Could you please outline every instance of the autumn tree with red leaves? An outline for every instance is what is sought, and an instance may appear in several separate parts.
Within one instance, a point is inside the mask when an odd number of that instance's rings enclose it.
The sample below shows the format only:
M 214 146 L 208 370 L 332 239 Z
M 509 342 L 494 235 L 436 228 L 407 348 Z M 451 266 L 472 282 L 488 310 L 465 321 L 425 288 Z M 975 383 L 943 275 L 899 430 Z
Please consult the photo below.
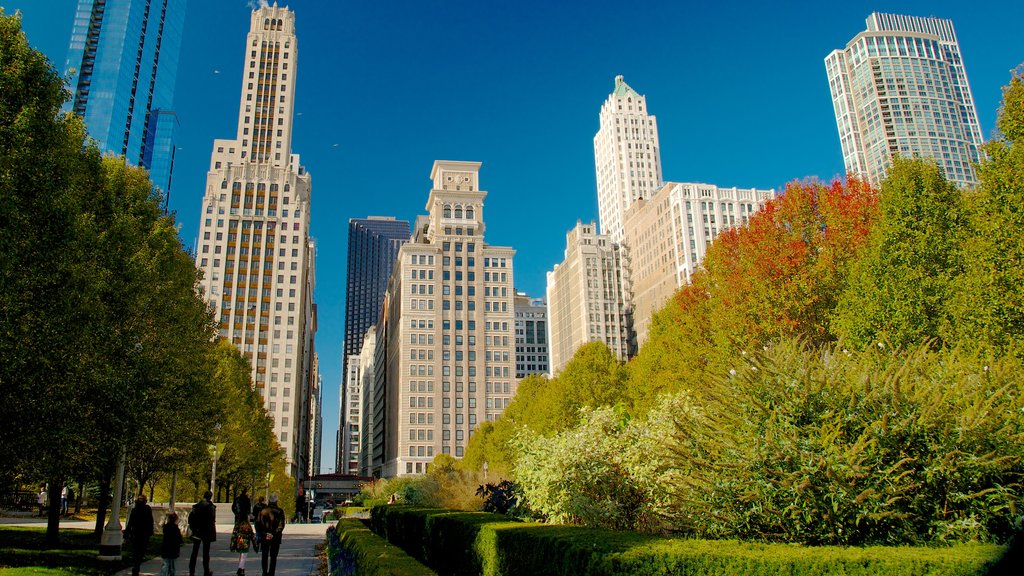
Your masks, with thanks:
M 835 340 L 828 322 L 847 283 L 847 272 L 865 245 L 871 225 L 878 217 L 878 194 L 867 183 L 852 177 L 827 184 L 812 181 L 791 183 L 780 196 L 772 200 L 744 226 L 724 231 L 709 248 L 701 269 L 652 320 L 648 339 L 629 371 L 633 407 L 642 413 L 660 392 L 684 388 L 697 389 L 707 374 L 729 370 L 729 364 L 744 350 L 794 336 L 816 346 Z

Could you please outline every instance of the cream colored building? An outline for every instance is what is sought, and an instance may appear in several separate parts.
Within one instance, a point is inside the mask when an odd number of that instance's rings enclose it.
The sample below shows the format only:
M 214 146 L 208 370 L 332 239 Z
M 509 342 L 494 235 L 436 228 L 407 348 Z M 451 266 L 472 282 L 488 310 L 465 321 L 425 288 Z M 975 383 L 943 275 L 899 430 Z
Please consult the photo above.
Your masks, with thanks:
M 551 374 L 556 374 L 562 370 L 580 346 L 592 341 L 604 342 L 620 361 L 628 359 L 630 340 L 625 298 L 622 289 L 620 248 L 606 235 L 597 234 L 595 222 L 585 224 L 578 221 L 576 226 L 567 233 L 564 260 L 547 273 L 548 324 L 550 333 L 548 340 Z
M 234 343 L 253 364 L 252 379 L 274 421 L 274 432 L 285 451 L 290 474 L 301 479 L 308 473 L 312 463 L 308 441 L 311 379 L 316 377 L 312 353 L 316 311 L 313 302 L 315 246 L 309 237 L 311 178 L 291 149 L 297 49 L 294 12 L 274 6 L 253 11 L 246 46 L 236 139 L 215 139 L 203 201 L 196 262 L 203 274 L 201 291 L 217 315 L 220 336 Z
M 358 441 L 358 474 L 362 476 L 373 476 L 370 465 L 371 458 L 372 437 L 376 429 L 375 422 L 375 368 L 377 335 L 376 326 L 370 326 L 365 333 L 360 353 L 357 357 L 359 368 L 358 390 L 360 401 L 359 407 L 360 411 L 357 421 L 358 429 L 354 435 Z
M 615 77 L 615 88 L 602 106 L 599 117 L 600 127 L 594 138 L 594 146 L 600 231 L 616 244 L 622 242 L 625 210 L 636 200 L 650 198 L 661 186 L 662 174 L 656 117 L 648 113 L 646 98 L 631 88 L 620 75 Z
M 645 342 L 652 314 L 664 306 L 673 293 L 686 284 L 703 259 L 708 246 L 723 230 L 746 224 L 750 216 L 760 210 L 767 201 L 775 197 L 775 190 L 723 188 L 708 184 L 686 183 L 666 183 L 657 194 L 648 200 L 639 200 L 625 213 L 625 245 L 629 247 L 627 268 L 631 276 L 630 280 L 634 328 L 639 345 Z
M 412 240 L 402 246 L 385 296 L 383 340 L 377 344 L 386 348 L 384 391 L 376 391 L 386 405 L 374 409 L 387 420 L 374 426 L 384 428 L 382 476 L 423 473 L 436 455 L 444 453 L 461 459 L 471 434 L 484 421 L 498 418 L 516 391 L 515 365 L 513 248 L 486 245 L 483 211 L 486 192 L 479 190 L 479 162 L 435 161 L 431 174 L 433 185 L 425 208 L 430 214 L 417 218 Z

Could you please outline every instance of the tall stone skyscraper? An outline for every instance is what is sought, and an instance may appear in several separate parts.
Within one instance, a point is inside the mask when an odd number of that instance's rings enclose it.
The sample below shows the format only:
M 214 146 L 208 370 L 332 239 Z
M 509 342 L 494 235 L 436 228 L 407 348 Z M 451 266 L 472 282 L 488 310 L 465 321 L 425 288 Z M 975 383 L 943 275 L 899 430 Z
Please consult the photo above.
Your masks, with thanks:
M 83 118 L 90 136 L 98 141 L 100 150 L 125 156 L 128 162 L 146 167 L 155 185 L 165 194 L 170 193 L 174 154 L 174 135 L 177 119 L 172 109 L 179 53 L 187 0 L 78 0 L 65 71 L 70 74 L 70 86 L 74 96 L 64 107 Z
M 358 469 L 359 414 L 360 402 L 358 394 L 363 368 L 359 366 L 352 366 L 353 360 L 357 363 L 367 330 L 378 321 L 385 292 L 400 248 L 411 236 L 409 222 L 391 217 L 370 216 L 366 218 L 349 219 L 348 237 L 343 365 L 343 381 L 341 386 L 339 428 L 336 465 L 337 473 L 356 473 Z
M 550 337 L 548 345 L 551 374 L 556 374 L 562 370 L 580 347 L 589 342 L 596 341 L 605 343 L 619 361 L 624 361 L 629 359 L 631 337 L 627 314 L 627 300 L 623 290 L 621 248 L 606 235 L 598 234 L 594 222 L 585 224 L 578 221 L 575 227 L 567 233 L 564 260 L 547 273 L 547 286 L 546 291 Z
M 479 162 L 435 161 L 431 174 L 433 185 L 426 206 L 429 214 L 417 218 L 412 240 L 402 246 L 387 289 L 381 323 L 377 328 L 375 371 L 371 468 L 387 477 L 424 472 L 437 454 L 447 454 L 461 459 L 471 435 L 480 423 L 498 418 L 516 392 L 515 362 L 513 249 L 486 244 L 483 209 L 486 193 L 479 188 Z
M 623 237 L 624 213 L 635 200 L 651 198 L 658 190 L 662 182 L 662 174 L 656 117 L 648 113 L 645 96 L 639 94 L 626 84 L 622 75 L 615 77 L 615 88 L 602 106 L 599 117 L 600 127 L 594 138 L 594 145 L 600 232 L 614 243 L 620 243 Z
M 873 13 L 867 18 L 867 30 L 854 37 L 844 49 L 832 51 L 825 62 L 846 170 L 877 184 L 883 179 L 894 155 L 932 158 L 944 171 L 947 179 L 963 187 L 978 183 L 972 164 L 979 159 L 979 149 L 983 141 L 979 122 L 952 21 L 944 19 Z
M 312 380 L 318 378 L 313 345 L 316 328 L 316 307 L 312 297 L 315 284 L 315 244 L 309 236 L 311 177 L 291 150 L 297 48 L 294 12 L 275 6 L 253 10 L 246 42 L 237 138 L 214 141 L 203 204 L 196 265 L 203 271 L 202 289 L 220 324 L 219 336 L 233 342 L 252 363 L 254 384 L 275 422 L 274 431 L 285 451 L 291 475 L 301 479 L 310 472 L 311 460 L 309 436 Z

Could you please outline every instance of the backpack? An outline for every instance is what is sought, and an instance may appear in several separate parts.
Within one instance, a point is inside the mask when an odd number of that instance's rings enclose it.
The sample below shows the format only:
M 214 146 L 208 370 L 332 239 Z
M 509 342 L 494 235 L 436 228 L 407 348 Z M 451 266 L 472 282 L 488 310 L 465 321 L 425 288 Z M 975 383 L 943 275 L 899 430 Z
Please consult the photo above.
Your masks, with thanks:
M 194 535 L 198 530 L 197 521 L 198 523 L 198 515 L 196 512 L 196 508 L 194 505 L 192 509 L 188 515 L 187 522 L 189 530 Z

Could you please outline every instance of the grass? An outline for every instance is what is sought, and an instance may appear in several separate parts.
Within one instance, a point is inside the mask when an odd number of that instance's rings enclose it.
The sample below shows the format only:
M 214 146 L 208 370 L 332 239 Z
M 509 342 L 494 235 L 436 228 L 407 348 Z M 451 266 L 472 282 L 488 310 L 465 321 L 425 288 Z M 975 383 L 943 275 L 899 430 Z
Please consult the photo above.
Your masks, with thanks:
M 58 547 L 44 546 L 45 527 L 0 526 L 0 576 L 58 576 L 66 574 L 80 576 L 107 576 L 131 566 L 126 553 L 121 560 L 112 562 L 97 560 L 98 545 L 98 539 L 91 530 L 61 529 Z M 158 555 L 162 537 L 156 534 L 149 542 L 147 557 Z

